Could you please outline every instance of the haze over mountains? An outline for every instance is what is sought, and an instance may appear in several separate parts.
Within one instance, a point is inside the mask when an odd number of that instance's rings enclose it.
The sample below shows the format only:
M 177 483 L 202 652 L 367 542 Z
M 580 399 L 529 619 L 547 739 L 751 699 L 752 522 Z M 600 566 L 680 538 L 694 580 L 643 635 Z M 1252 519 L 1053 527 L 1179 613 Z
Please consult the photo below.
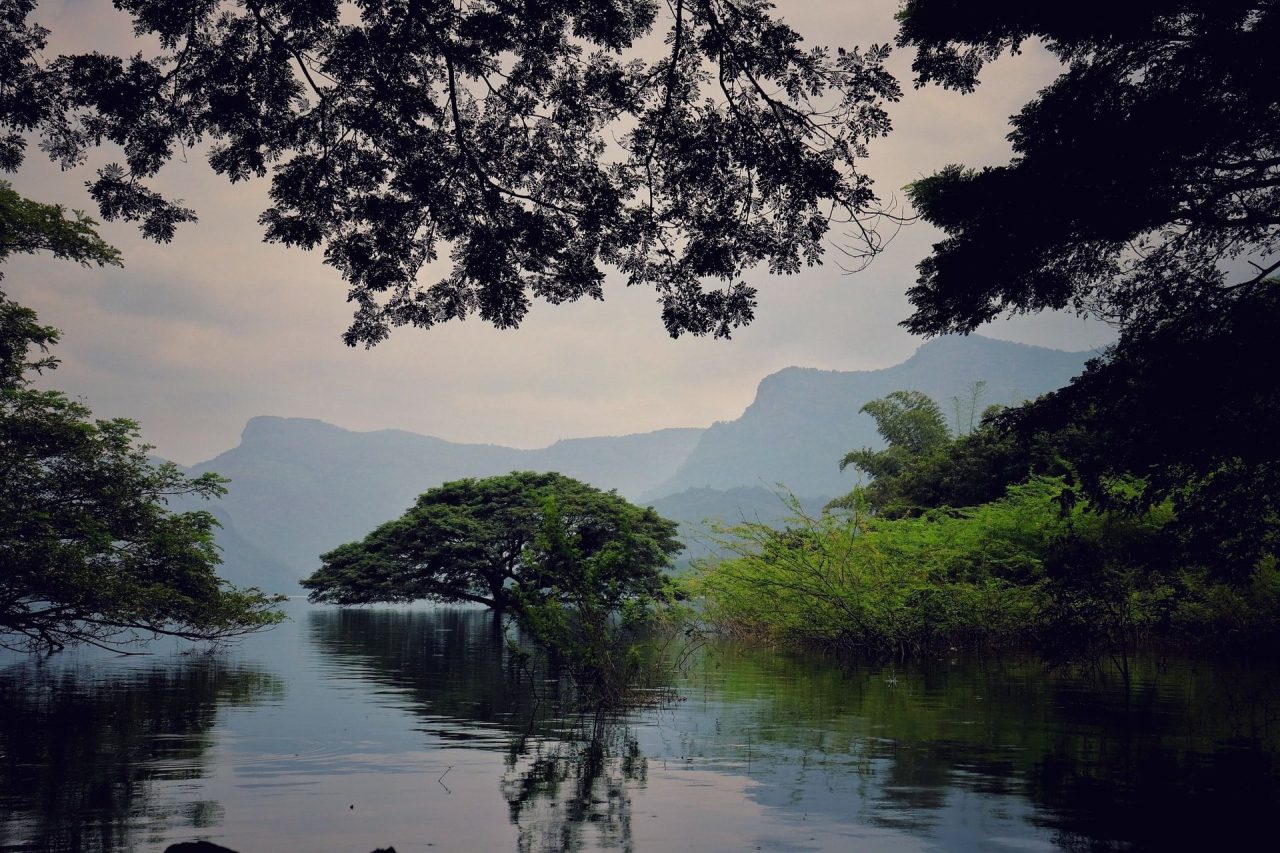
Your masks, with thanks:
M 402 513 L 422 491 L 452 479 L 487 476 L 514 470 L 554 470 L 645 503 L 691 527 L 704 518 L 777 520 L 787 513 L 772 489 L 781 484 L 812 509 L 853 486 L 855 474 L 838 470 L 838 461 L 849 449 L 880 444 L 872 418 L 857 411 L 867 402 L 895 390 L 920 390 L 934 397 L 946 411 L 980 379 L 988 383 L 978 406 L 1015 403 L 1064 385 L 1093 353 L 1070 353 L 973 336 L 930 340 L 904 363 L 874 371 L 827 371 L 790 367 L 762 379 L 754 401 L 739 418 L 705 428 L 676 428 L 632 435 L 563 440 L 543 449 L 523 450 L 488 444 L 463 444 L 396 430 L 359 433 L 307 418 L 255 417 L 248 422 L 238 446 L 190 469 L 194 474 L 212 470 L 231 479 L 228 495 L 210 508 L 222 523 L 223 575 L 234 582 L 289 593 L 301 592 L 296 582 L 319 566 L 318 555 Z
M 979 380 L 987 383 L 978 405 L 978 413 L 989 404 L 1013 405 L 1063 386 L 1093 354 L 1066 352 L 974 336 L 937 338 L 922 345 L 909 360 L 888 368 L 870 371 L 836 371 L 790 367 L 763 378 L 753 401 L 738 419 L 709 426 L 675 475 L 641 496 L 647 500 L 697 487 L 721 489 L 744 485 L 772 487 L 780 483 L 797 495 L 834 495 L 846 493 L 856 481 L 852 471 L 839 472 L 838 461 L 851 449 L 882 444 L 871 417 L 858 411 L 867 402 L 897 390 L 917 390 L 929 395 L 950 415 L 953 397 L 961 396 L 966 417 L 968 390 Z
M 468 477 L 484 477 L 516 470 L 553 470 L 634 497 L 673 475 L 700 436 L 701 429 L 672 429 L 621 437 L 567 439 L 538 450 L 523 450 L 487 444 L 463 444 L 397 430 L 353 432 L 317 420 L 300 418 L 256 417 L 247 422 L 239 446 L 190 469 L 194 474 L 213 470 L 232 480 L 228 494 L 213 511 L 231 537 L 218 536 L 224 550 L 223 576 L 240 583 L 272 584 L 272 589 L 297 593 L 296 580 L 319 567 L 318 555 L 342 543 L 360 538 L 379 524 L 402 514 L 420 493 L 443 482 Z M 251 567 L 260 564 L 270 567 L 262 577 Z

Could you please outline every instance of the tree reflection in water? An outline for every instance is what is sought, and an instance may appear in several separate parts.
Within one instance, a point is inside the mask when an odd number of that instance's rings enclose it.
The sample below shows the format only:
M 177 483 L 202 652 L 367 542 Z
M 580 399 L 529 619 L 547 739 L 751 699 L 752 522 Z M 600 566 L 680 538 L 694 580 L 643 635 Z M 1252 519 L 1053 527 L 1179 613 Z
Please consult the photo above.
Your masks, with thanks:
M 534 733 L 555 734 L 557 720 L 547 717 L 545 710 L 567 698 L 565 682 L 553 671 L 544 673 L 531 688 L 527 674 L 508 648 L 501 617 L 487 610 L 445 608 L 424 611 L 344 609 L 309 612 L 307 627 L 309 641 L 326 655 L 335 671 L 400 691 L 411 700 L 412 707 L 427 723 L 424 731 L 443 739 L 484 748 L 505 745 L 507 736 L 524 733 L 531 718 L 535 721 Z
M 526 738 L 516 738 L 508 755 L 508 772 L 502 782 L 502 792 L 509 805 L 510 820 L 519 829 L 518 846 L 519 853 L 551 853 L 592 848 L 632 849 L 631 789 L 644 786 L 647 779 L 647 761 L 624 721 L 601 713 L 583 719 L 577 737 L 531 743 Z
M 922 841 L 950 849 L 991 849 L 995 841 L 1076 849 L 1227 849 L 1226 841 L 1266 831 L 1280 799 L 1280 681 L 1274 668 L 1254 662 L 1200 663 L 1153 657 L 1135 661 L 1132 684 L 1049 670 L 1039 660 L 957 660 L 901 664 L 896 670 L 721 644 L 701 655 L 679 681 L 683 701 L 657 715 L 634 711 L 598 718 L 570 713 L 572 694 L 546 669 L 535 692 L 490 614 L 442 609 L 433 611 L 360 611 L 314 613 L 311 636 L 330 655 L 335 671 L 397 689 L 427 732 L 452 746 L 505 752 L 501 791 L 523 852 L 634 847 L 634 837 L 654 838 L 651 805 L 677 800 L 667 762 L 675 759 L 711 793 L 722 778 L 721 811 L 706 824 L 747 845 L 754 825 L 785 828 L 799 821 L 832 842 L 855 825 L 871 828 L 911 850 Z
M 170 826 L 208 827 L 220 821 L 222 809 L 217 802 L 166 802 L 154 796 L 154 783 L 171 780 L 194 780 L 206 775 L 206 752 L 213 743 L 213 729 L 220 707 L 251 705 L 283 694 L 283 682 L 259 669 L 230 666 L 216 654 L 203 654 L 172 663 L 106 670 L 93 666 L 68 667 L 38 659 L 0 669 L 0 849 L 20 851 L 69 850 L 90 852 L 132 849 L 148 835 Z
M 978 808 L 992 826 L 1037 830 L 1056 847 L 1071 849 L 1251 849 L 1237 841 L 1267 832 L 1280 800 L 1280 680 L 1273 665 L 1265 662 L 1202 662 L 1147 656 L 1135 661 L 1131 686 L 1119 679 L 1052 670 L 1037 660 L 923 662 L 891 673 L 812 657 L 762 654 L 744 649 L 724 655 L 711 677 L 721 702 L 717 730 L 727 744 L 750 732 L 754 777 L 794 786 L 768 800 L 802 802 L 805 813 L 858 814 L 859 822 L 941 841 L 947 847 L 965 850 L 982 843 L 983 831 L 967 809 Z
M 500 785 L 513 823 L 519 830 L 519 851 L 565 851 L 594 847 L 631 848 L 630 790 L 645 783 L 647 764 L 622 708 L 609 713 L 578 715 L 570 682 L 543 659 L 531 669 L 520 651 L 533 652 L 533 646 L 517 637 L 516 652 L 509 645 L 500 618 L 487 611 L 447 609 L 433 611 L 347 610 L 311 612 L 308 619 L 309 638 L 348 673 L 356 672 L 373 682 L 408 692 L 422 717 L 432 722 L 427 732 L 460 745 L 495 748 L 501 738 L 508 768 Z M 663 691 L 646 691 L 646 704 Z

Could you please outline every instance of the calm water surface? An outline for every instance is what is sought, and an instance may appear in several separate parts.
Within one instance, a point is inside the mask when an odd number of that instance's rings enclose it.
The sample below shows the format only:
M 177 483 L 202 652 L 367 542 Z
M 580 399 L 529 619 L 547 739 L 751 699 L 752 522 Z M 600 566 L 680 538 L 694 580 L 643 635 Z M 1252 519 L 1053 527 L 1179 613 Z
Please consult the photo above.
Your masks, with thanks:
M 157 851 L 176 841 L 205 838 L 241 851 L 327 851 L 361 853 L 393 844 L 397 851 L 690 850 L 851 851 L 979 850 L 1244 849 L 1251 838 L 1272 837 L 1280 798 L 1280 679 L 1273 670 L 1172 660 L 1142 660 L 1129 699 L 1115 681 L 1065 677 L 1031 661 L 943 661 L 891 668 L 851 666 L 755 650 L 717 647 L 698 656 L 677 684 L 678 700 L 601 726 L 553 712 L 555 683 L 518 681 L 492 616 L 482 611 L 435 608 L 344 611 L 291 604 L 291 623 L 216 655 L 157 647 L 152 656 L 123 658 L 74 651 L 41 661 L 14 656 L 0 658 L 0 849 L 42 851 Z

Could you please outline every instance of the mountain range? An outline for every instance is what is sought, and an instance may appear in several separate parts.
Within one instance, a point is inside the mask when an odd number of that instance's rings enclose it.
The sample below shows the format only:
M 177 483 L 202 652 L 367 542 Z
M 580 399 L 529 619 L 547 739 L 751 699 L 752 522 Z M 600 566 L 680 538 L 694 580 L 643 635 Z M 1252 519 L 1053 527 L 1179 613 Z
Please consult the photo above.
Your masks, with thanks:
M 881 444 L 871 417 L 858 411 L 866 402 L 896 390 L 919 390 L 930 395 L 959 422 L 967 420 L 974 384 L 986 382 L 976 406 L 1016 403 L 1064 385 L 1093 353 L 1070 353 L 972 336 L 928 341 L 906 362 L 880 370 L 844 371 L 787 368 L 765 377 L 742 416 L 704 428 L 676 428 L 622 436 L 567 439 L 541 449 L 523 450 L 496 445 L 459 443 L 397 430 L 354 432 L 310 418 L 254 417 L 247 423 L 238 446 L 187 470 L 192 474 L 215 471 L 231 480 L 226 498 L 207 506 L 223 525 L 218 541 L 223 550 L 222 575 L 235 582 L 287 593 L 301 592 L 296 582 L 319 566 L 318 555 L 402 513 L 422 491 L 450 480 L 524 470 L 556 471 L 650 505 L 682 524 L 692 536 L 702 519 L 778 521 L 789 513 L 777 492 L 790 491 L 809 512 L 852 487 L 856 476 L 838 470 L 838 460 L 850 449 Z

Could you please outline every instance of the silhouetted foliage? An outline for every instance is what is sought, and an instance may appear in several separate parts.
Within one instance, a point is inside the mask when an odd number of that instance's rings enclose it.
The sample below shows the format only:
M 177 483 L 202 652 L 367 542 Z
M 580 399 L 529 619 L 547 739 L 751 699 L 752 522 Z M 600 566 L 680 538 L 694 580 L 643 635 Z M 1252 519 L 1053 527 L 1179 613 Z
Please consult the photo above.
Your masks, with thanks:
M 271 607 L 277 599 L 254 589 L 236 590 L 215 575 L 219 560 L 213 538 L 216 521 L 206 512 L 171 513 L 164 504 L 179 495 L 215 496 L 224 493 L 223 480 L 212 473 L 189 480 L 172 463 L 152 464 L 136 423 L 126 419 L 90 420 L 91 410 L 62 393 L 32 388 L 32 374 L 56 368 L 58 360 L 47 353 L 58 340 L 58 330 L 40 324 L 35 313 L 0 294 L 0 567 L 0 647 L 55 650 L 70 643 L 121 644 L 159 634 L 202 640 L 222 639 L 267 627 L 284 617 Z M 26 200 L 0 181 L 0 263 L 11 254 L 44 251 L 88 265 L 120 264 L 118 252 L 99 239 L 92 220 L 77 211 L 69 219 L 61 208 Z
M 535 296 L 552 304 L 602 295 L 603 266 L 618 267 L 631 283 L 655 287 L 668 332 L 723 335 L 752 318 L 755 292 L 738 277 L 761 263 L 776 274 L 818 262 L 831 223 L 848 230 L 842 250 L 861 260 L 880 250 L 879 203 L 856 163 L 890 126 L 883 105 L 900 91 L 882 65 L 889 49 L 809 48 L 759 0 L 673 0 L 661 24 L 656 0 L 549 0 L 511 4 L 486 0 L 374 0 L 356 5 L 329 0 L 121 0 L 149 51 L 126 56 L 97 53 L 41 58 L 48 32 L 29 20 L 35 0 L 7 0 L 0 17 L 0 135 L 0 169 L 14 170 L 23 161 L 28 133 L 63 167 L 76 166 L 103 143 L 121 147 L 125 162 L 103 166 L 88 186 L 104 217 L 139 222 L 146 236 L 165 241 L 196 213 L 144 185 L 179 151 L 207 142 L 210 167 L 233 182 L 272 173 L 271 206 L 261 216 L 267 240 L 307 248 L 324 247 L 325 260 L 346 278 L 356 310 L 346 343 L 374 345 L 400 324 L 426 327 L 475 313 L 500 328 L 519 325 Z M 437 282 L 419 283 L 419 272 L 443 254 L 452 270 Z M 665 29 L 665 47 L 653 62 L 635 45 Z
M 1280 89 L 1280 58 L 1272 48 L 1280 31 L 1280 9 L 1274 0 L 1157 0 L 1120 4 L 1030 4 L 991 0 L 960 5 L 946 0 L 909 0 L 901 12 L 900 44 L 916 47 L 917 85 L 933 82 L 967 91 L 975 87 L 983 64 L 1035 37 L 1066 64 L 1065 71 L 1012 118 L 1014 158 L 1009 165 L 972 170 L 953 165 L 912 185 L 909 195 L 923 217 L 948 235 L 920 265 L 920 281 L 909 293 L 917 312 L 905 324 L 920 333 L 967 332 L 1004 312 L 1070 307 L 1125 324 L 1188 312 L 1211 314 L 1262 288 L 1280 244 Z M 1248 274 L 1226 275 L 1223 263 L 1251 257 L 1259 266 Z
M 973 170 L 954 165 L 911 186 L 909 194 L 924 218 L 947 233 L 919 267 L 920 279 L 909 295 L 917 310 L 904 325 L 926 334 L 969 331 L 1001 313 L 1070 307 L 1119 325 L 1121 340 L 1066 389 L 998 418 L 995 429 L 1013 439 L 1014 456 L 1047 445 L 1080 476 L 1083 493 L 1095 506 L 1139 512 L 1172 498 L 1181 559 L 1244 581 L 1280 546 L 1280 464 L 1273 436 L 1280 434 L 1280 390 L 1272 358 L 1280 227 L 1280 59 L 1273 47 L 1280 32 L 1280 5 L 1273 0 L 1061 5 L 910 0 L 901 11 L 900 44 L 917 46 L 916 81 L 971 91 L 984 64 L 1036 37 L 1063 62 L 1065 71 L 1013 117 L 1013 159 L 1008 165 Z M 1112 489 L 1125 479 L 1137 488 Z
M 1050 437 L 1072 464 L 1084 495 L 1101 508 L 1143 510 L 1169 499 L 1177 513 L 1174 528 L 1182 561 L 1204 566 L 1244 581 L 1261 558 L 1280 555 L 1280 461 L 1276 454 L 1276 436 L 1280 434 L 1280 390 L 1274 380 L 1274 331 L 1280 321 L 1280 299 L 1273 283 L 1265 290 L 1237 300 L 1215 317 L 1186 316 L 1150 327 L 1130 327 L 1108 358 L 1095 359 L 1072 385 L 999 417 L 999 428 L 1025 448 Z M 1123 478 L 1136 478 L 1135 490 L 1110 490 L 1109 485 Z

